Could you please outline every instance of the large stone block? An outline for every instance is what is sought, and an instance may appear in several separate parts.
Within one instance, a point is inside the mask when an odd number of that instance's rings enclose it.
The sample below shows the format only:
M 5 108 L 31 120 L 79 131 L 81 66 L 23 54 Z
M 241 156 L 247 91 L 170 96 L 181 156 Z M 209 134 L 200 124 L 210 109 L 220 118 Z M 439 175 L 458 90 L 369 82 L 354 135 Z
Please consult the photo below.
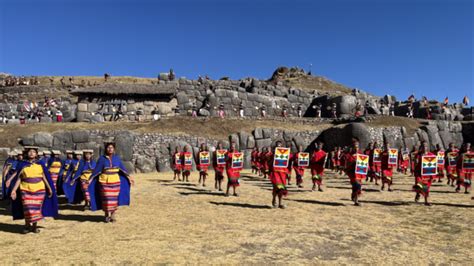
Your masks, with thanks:
M 53 144 L 53 137 L 50 133 L 44 132 L 39 132 L 34 134 L 34 145 L 41 147 L 51 148 Z
M 239 131 L 239 145 L 240 150 L 244 150 L 248 148 L 247 145 L 249 136 L 250 135 L 246 132 L 241 131 L 240 133 Z
M 75 143 L 84 143 L 89 141 L 89 138 L 90 132 L 85 130 L 80 130 L 78 131 L 72 131 L 72 141 Z
M 269 138 L 265 139 L 260 139 L 256 140 L 256 146 L 260 149 L 266 147 L 270 147 L 272 144 L 272 140 Z
M 248 149 L 252 149 L 254 148 L 256 144 L 255 143 L 255 137 L 254 139 L 253 135 L 249 135 L 247 142 L 247 147 Z
M 78 103 L 77 108 L 78 111 L 81 112 L 88 112 L 88 104 L 86 103 Z
M 261 139 L 263 139 L 264 138 L 263 133 L 263 132 L 262 128 L 255 128 L 255 130 L 253 132 L 254 137 L 256 140 Z
M 121 156 L 123 160 L 127 161 L 131 161 L 133 157 L 133 145 L 135 137 L 135 134 L 131 132 L 127 131 L 123 131 L 118 134 L 115 138 L 116 146 L 116 150 L 117 154 Z

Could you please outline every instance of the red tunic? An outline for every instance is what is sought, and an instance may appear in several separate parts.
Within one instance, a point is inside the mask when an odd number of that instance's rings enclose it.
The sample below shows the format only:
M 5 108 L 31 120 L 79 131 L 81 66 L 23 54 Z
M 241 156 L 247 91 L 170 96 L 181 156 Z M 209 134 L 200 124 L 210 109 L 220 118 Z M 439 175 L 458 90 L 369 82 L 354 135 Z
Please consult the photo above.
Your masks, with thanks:
M 453 178 L 451 179 L 455 178 L 455 176 L 457 168 L 457 163 L 456 161 L 456 165 L 450 165 L 450 163 L 448 155 L 449 153 L 454 152 L 459 153 L 459 150 L 457 149 L 452 149 L 454 150 L 448 149 L 445 154 L 445 160 L 446 170 L 448 177 Z
M 471 187 L 472 176 L 474 172 L 472 169 L 467 169 L 463 168 L 463 155 L 467 153 L 472 154 L 472 152 L 466 152 L 464 153 L 460 153 L 458 157 L 457 164 L 458 184 L 459 184 L 467 188 Z
M 252 168 L 257 169 L 259 168 L 259 152 L 257 151 L 253 151 L 251 154 L 251 160 Z
M 399 155 L 399 165 L 401 170 L 404 171 L 408 169 L 409 163 L 409 156 L 407 160 L 406 161 L 403 157 L 403 152 L 400 152 Z
M 269 162 L 270 170 L 270 174 L 269 178 L 274 187 L 273 191 L 283 195 L 287 194 L 286 186 L 287 184 L 287 180 L 289 172 L 289 168 L 287 167 L 274 167 L 273 163 L 274 161 L 274 155 L 272 152 L 268 152 L 271 154 Z M 288 164 L 292 159 L 292 154 L 290 154 L 290 159 L 289 157 Z
M 182 162 L 181 160 L 182 156 L 181 152 L 175 152 L 173 155 L 173 170 L 177 172 L 181 171 L 182 169 Z M 176 156 L 177 158 L 177 154 L 179 158 L 179 160 L 177 163 Z
M 310 163 L 311 171 L 311 175 L 313 176 L 317 175 L 321 177 L 324 175 L 325 164 L 327 153 L 322 150 L 317 151 L 313 152 Z
M 270 162 L 271 162 L 273 157 L 273 153 L 271 152 L 262 152 L 260 155 L 260 164 L 263 171 L 268 172 L 270 169 Z
M 191 171 L 192 169 L 192 153 L 190 152 L 182 152 L 181 155 L 182 167 L 184 170 L 185 171 Z M 186 165 L 185 162 L 185 155 L 191 155 L 191 163 L 190 165 Z
M 381 154 L 381 167 L 384 178 L 385 177 L 391 178 L 393 175 L 393 165 L 391 165 L 387 162 L 389 162 L 389 155 L 388 151 L 383 151 Z
M 203 172 L 207 172 L 209 167 L 209 164 L 203 164 L 201 161 L 201 156 L 200 158 L 201 151 L 199 154 L 198 163 L 196 167 L 198 171 Z
M 216 179 L 220 180 L 223 179 L 223 175 L 225 168 L 225 164 L 217 164 L 217 153 L 215 150 L 213 153 L 213 167 L 215 172 L 216 178 Z
M 240 185 L 240 171 L 243 169 L 239 168 L 233 168 L 232 165 L 232 160 L 234 153 L 235 152 L 229 152 L 227 153 L 226 164 L 226 173 L 228 178 L 229 186 L 233 186 L 236 187 Z
M 432 179 L 436 176 L 430 175 L 422 175 L 422 156 L 433 156 L 436 155 L 430 152 L 429 152 L 424 155 L 420 153 L 419 152 L 416 156 L 416 162 L 414 174 L 415 174 L 416 183 L 414 187 L 414 190 L 418 193 L 422 194 L 423 196 L 427 197 L 429 196 L 430 188 L 432 183 Z
M 292 167 L 297 175 L 302 176 L 300 177 L 304 176 L 304 172 L 306 168 L 306 166 L 301 166 L 298 164 L 299 158 L 299 152 L 297 152 L 293 154 L 293 160 Z
M 366 175 L 358 174 L 355 173 L 356 163 L 356 159 L 357 161 L 356 154 L 362 152 L 358 151 L 357 153 L 346 153 L 344 156 L 344 160 L 346 164 L 346 166 L 345 170 L 346 174 L 350 179 L 351 183 L 361 183 L 362 180 L 366 178 Z

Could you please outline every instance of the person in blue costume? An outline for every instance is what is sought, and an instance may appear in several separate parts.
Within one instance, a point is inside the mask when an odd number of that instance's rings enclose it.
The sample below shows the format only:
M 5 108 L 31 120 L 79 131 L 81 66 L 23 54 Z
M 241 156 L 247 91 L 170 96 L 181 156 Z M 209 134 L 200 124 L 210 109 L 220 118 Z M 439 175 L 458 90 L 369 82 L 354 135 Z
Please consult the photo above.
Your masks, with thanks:
M 2 191 L 3 199 L 6 200 L 10 198 L 11 186 L 12 182 L 14 185 L 15 179 L 15 174 L 17 170 L 19 165 L 23 160 L 24 156 L 22 151 L 16 151 L 11 154 L 17 155 L 14 158 L 14 160 L 8 168 L 3 170 L 8 170 L 6 173 L 5 177 L 5 181 L 2 185 Z
M 2 184 L 1 199 L 3 200 L 7 199 L 7 192 L 6 194 L 7 189 L 6 182 L 9 176 L 9 174 L 14 167 L 17 163 L 16 157 L 18 152 L 14 151 L 10 151 L 12 152 L 9 152 L 9 156 L 5 162 L 2 169 Z
M 89 190 L 90 198 L 90 207 L 92 211 L 103 210 L 105 214 L 105 222 L 117 222 L 116 213 L 118 206 L 130 205 L 130 186 L 134 184 L 132 177 L 128 173 L 119 156 L 115 154 L 115 143 L 109 142 L 105 144 L 105 154 L 98 159 L 97 164 L 90 178 Z
M 22 232 L 26 234 L 30 232 L 37 233 L 40 231 L 37 227 L 37 222 L 41 220 L 45 217 L 56 217 L 58 214 L 58 204 L 57 197 L 53 182 L 45 165 L 37 159 L 38 151 L 38 147 L 28 146 L 25 148 L 27 156 L 26 160 L 19 163 L 18 168 L 15 174 L 16 180 L 11 191 L 11 197 L 12 201 L 11 205 L 12 215 L 14 220 L 25 219 L 25 228 Z
M 49 168 L 49 162 L 51 158 L 51 151 L 47 150 L 44 150 L 42 153 L 42 157 L 38 160 L 41 162 L 48 168 Z
M 60 181 L 57 183 L 62 184 L 58 187 L 64 191 L 64 188 L 66 184 L 66 180 L 67 176 L 69 173 L 69 169 L 71 169 L 73 160 L 73 151 L 71 150 L 66 150 L 65 153 L 66 153 L 66 157 L 63 162 L 62 169 L 62 174 L 60 177 Z
M 63 190 L 69 189 L 70 188 L 66 188 L 66 184 L 69 184 L 73 177 L 75 173 L 78 169 L 79 165 L 79 163 L 82 158 L 83 153 L 82 150 L 77 150 L 73 151 L 73 158 L 68 169 L 68 171 L 66 175 L 65 180 L 63 184 Z M 66 194 L 66 197 L 68 197 L 68 194 L 64 193 Z
M 85 202 L 84 211 L 90 209 L 90 195 L 88 190 L 89 184 L 89 180 L 95 167 L 96 167 L 96 163 L 93 159 L 93 150 L 83 150 L 84 158 L 80 160 L 79 164 L 78 169 L 75 173 L 70 182 L 66 184 L 66 192 L 69 203 L 74 204 L 80 203 L 83 201 Z

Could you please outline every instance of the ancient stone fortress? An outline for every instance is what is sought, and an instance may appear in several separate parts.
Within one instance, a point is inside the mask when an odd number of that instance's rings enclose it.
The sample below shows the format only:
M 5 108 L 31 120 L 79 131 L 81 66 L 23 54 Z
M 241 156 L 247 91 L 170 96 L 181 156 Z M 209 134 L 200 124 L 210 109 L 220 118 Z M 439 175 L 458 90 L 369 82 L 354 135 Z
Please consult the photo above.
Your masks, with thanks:
M 432 120 L 422 120 L 419 128 L 411 131 L 400 125 L 392 124 L 381 127 L 373 127 L 365 123 L 367 118 L 388 115 L 390 105 L 396 116 L 406 116 L 408 109 L 408 101 L 399 101 L 393 96 L 378 97 L 359 90 L 352 90 L 321 77 L 314 77 L 297 68 L 278 68 L 269 81 L 250 78 L 239 80 L 213 80 L 203 79 L 193 80 L 182 78 L 170 81 L 166 75 L 155 81 L 117 81 L 113 79 L 93 85 L 55 84 L 53 79 L 47 84 L 27 85 L 0 87 L 1 95 L 0 111 L 2 116 L 9 118 L 9 124 L 17 124 L 19 115 L 25 111 L 25 101 L 42 106 L 46 96 L 55 98 L 56 104 L 50 109 L 60 109 L 63 115 L 63 122 L 83 122 L 98 123 L 111 120 L 117 123 L 132 121 L 151 121 L 159 115 L 160 119 L 171 119 L 175 116 L 189 116 L 194 109 L 200 117 L 217 116 L 218 109 L 222 108 L 227 118 L 236 119 L 242 109 L 246 119 L 254 119 L 261 116 L 262 109 L 266 111 L 267 119 L 273 119 L 276 123 L 285 122 L 281 116 L 284 109 L 295 126 L 293 130 L 278 130 L 271 128 L 256 128 L 251 132 L 236 132 L 224 140 L 185 135 L 169 135 L 158 133 L 142 133 L 120 130 L 90 130 L 39 132 L 24 136 L 16 143 L 0 149 L 0 160 L 5 160 L 8 150 L 25 145 L 35 145 L 45 149 L 94 149 L 96 154 L 101 154 L 103 141 L 115 139 L 118 150 L 129 170 L 140 172 L 165 171 L 170 169 L 171 154 L 176 146 L 191 146 L 196 153 L 199 145 L 204 142 L 213 150 L 218 141 L 223 141 L 226 147 L 231 140 L 245 153 L 245 166 L 249 167 L 251 149 L 271 146 L 279 138 L 294 149 L 300 145 L 310 150 L 316 140 L 323 140 L 329 147 L 349 145 L 352 137 L 359 137 L 363 148 L 370 141 L 388 141 L 392 147 L 406 147 L 410 149 L 422 140 L 427 140 L 432 148 L 437 144 L 445 148 L 451 142 L 459 145 L 464 141 L 473 142 L 474 131 L 472 109 L 460 104 L 454 104 L 444 107 L 436 101 L 416 101 L 412 103 L 414 117 L 423 118 L 427 108 L 431 108 Z M 324 130 L 310 132 L 298 130 L 298 124 L 317 123 L 315 107 L 320 108 L 323 119 L 330 119 L 334 103 L 339 118 L 333 121 L 334 126 Z M 368 114 L 366 118 L 353 119 L 357 103 L 363 108 L 360 112 Z M 43 117 L 40 123 L 49 123 L 54 119 Z M 296 118 L 300 109 L 303 117 Z M 38 123 L 34 119 L 26 123 Z

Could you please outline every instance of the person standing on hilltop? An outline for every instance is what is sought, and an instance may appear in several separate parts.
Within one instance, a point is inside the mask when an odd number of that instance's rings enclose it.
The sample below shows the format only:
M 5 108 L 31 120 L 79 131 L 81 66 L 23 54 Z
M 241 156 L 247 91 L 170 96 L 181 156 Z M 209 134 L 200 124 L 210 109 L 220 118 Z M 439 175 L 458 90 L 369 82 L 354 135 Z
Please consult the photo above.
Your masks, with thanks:
M 462 101 L 464 106 L 467 107 L 469 106 L 469 99 L 467 95 L 465 97 L 464 95 L 463 101 Z

